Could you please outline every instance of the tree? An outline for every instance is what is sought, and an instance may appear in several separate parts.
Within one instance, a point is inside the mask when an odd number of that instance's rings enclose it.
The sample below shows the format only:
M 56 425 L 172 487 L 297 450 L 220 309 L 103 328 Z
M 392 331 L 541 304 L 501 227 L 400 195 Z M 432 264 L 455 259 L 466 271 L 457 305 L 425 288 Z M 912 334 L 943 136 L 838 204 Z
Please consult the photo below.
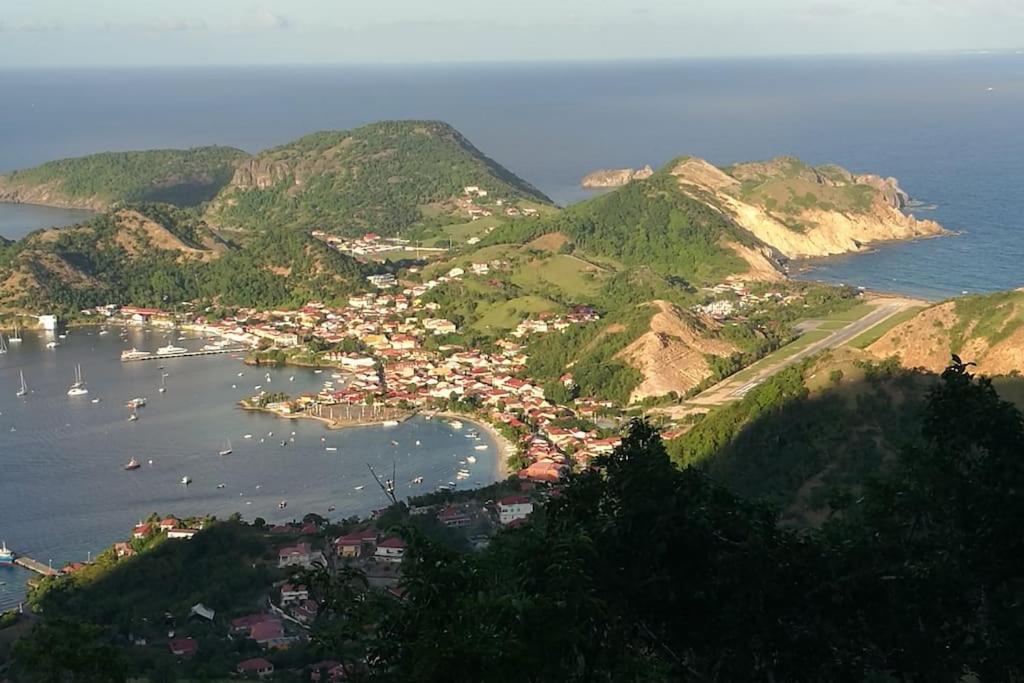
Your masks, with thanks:
M 62 683 L 69 680 L 78 683 L 119 683 L 127 680 L 127 667 L 125 658 L 121 651 L 104 641 L 101 630 L 98 626 L 70 619 L 56 618 L 40 623 L 34 627 L 29 638 L 24 638 L 16 643 L 13 654 L 20 680 L 42 683 Z

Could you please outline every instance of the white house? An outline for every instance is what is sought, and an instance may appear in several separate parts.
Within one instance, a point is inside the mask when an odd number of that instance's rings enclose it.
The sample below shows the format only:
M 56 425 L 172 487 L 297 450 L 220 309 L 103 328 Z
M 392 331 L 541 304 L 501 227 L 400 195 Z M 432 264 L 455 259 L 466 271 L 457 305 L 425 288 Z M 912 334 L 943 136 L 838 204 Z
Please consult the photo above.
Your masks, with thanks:
M 377 560 L 390 563 L 401 563 L 404 557 L 406 545 L 402 539 L 394 537 L 390 537 L 378 542 L 374 556 Z
M 527 518 L 533 512 L 533 503 L 528 499 L 522 496 L 508 496 L 500 500 L 497 505 L 500 523 L 506 525 L 518 520 Z

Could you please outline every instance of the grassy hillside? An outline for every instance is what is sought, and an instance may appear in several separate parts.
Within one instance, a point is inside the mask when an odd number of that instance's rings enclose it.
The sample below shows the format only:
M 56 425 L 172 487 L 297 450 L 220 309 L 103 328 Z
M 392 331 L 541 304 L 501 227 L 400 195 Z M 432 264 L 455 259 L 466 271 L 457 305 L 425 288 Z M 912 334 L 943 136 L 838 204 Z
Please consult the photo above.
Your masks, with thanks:
M 477 186 L 489 193 L 476 203 L 510 202 L 521 199 L 549 203 L 548 199 L 539 191 L 484 155 L 457 131 L 445 123 L 433 121 L 396 121 L 376 123 L 348 131 L 326 131 L 308 135 L 288 144 L 263 152 L 240 166 L 229 186 L 219 195 L 207 214 L 211 221 L 226 228 L 238 229 L 280 226 L 324 229 L 341 233 L 371 230 L 390 234 L 428 220 L 444 222 L 461 215 L 457 222 L 464 222 L 468 215 L 454 203 L 466 186 Z
M 1024 364 L 1024 292 L 1014 290 L 984 295 L 965 296 L 929 307 L 897 325 L 866 348 L 879 357 L 896 356 L 906 367 L 924 367 L 934 371 L 941 368 L 946 351 L 957 353 L 967 361 L 977 362 L 980 371 L 990 375 L 1019 373 Z
M 235 163 L 247 156 L 245 152 L 230 147 L 211 146 L 183 150 L 173 149 L 103 153 L 54 161 L 29 169 L 16 171 L 0 177 L 0 199 L 48 204 L 76 206 L 97 209 L 105 208 L 116 202 L 166 202 L 184 206 L 197 204 L 210 199 L 231 179 Z
M 578 248 L 594 255 L 616 259 L 627 266 L 645 266 L 664 276 L 670 276 L 694 285 L 712 284 L 734 274 L 747 272 L 749 265 L 724 243 L 729 242 L 753 246 L 757 241 L 720 213 L 682 192 L 674 178 L 664 173 L 659 173 L 646 180 L 635 181 L 617 190 L 569 207 L 558 215 L 538 221 L 521 220 L 493 231 L 487 239 L 488 243 L 521 243 L 552 233 L 561 233 L 569 239 L 566 251 Z
M 279 229 L 260 234 L 240 248 L 222 241 L 195 212 L 162 205 L 147 204 L 115 211 L 70 228 L 37 232 L 18 242 L 0 246 L 0 306 L 8 310 L 38 311 L 45 310 L 73 315 L 82 308 L 109 303 L 172 307 L 183 301 L 205 299 L 226 305 L 271 306 L 344 296 L 361 285 L 362 269 L 352 260 L 301 232 Z

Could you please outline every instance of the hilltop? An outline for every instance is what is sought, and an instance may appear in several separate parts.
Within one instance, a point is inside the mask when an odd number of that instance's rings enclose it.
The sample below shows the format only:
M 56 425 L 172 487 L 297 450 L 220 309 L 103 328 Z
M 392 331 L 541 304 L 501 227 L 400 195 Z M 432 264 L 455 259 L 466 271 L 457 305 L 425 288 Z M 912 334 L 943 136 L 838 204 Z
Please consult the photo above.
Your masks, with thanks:
M 482 190 L 474 193 L 476 203 L 507 202 L 525 200 L 547 204 L 551 201 L 533 187 L 483 154 L 455 129 L 439 121 L 386 121 L 351 130 L 318 132 L 261 153 L 239 164 L 229 184 L 221 191 L 208 208 L 205 218 L 220 228 L 238 230 L 282 226 L 352 234 L 370 229 L 387 235 L 429 220 L 444 222 L 455 216 L 469 217 L 458 202 L 467 187 Z
M 0 175 L 0 202 L 24 203 L 102 211 L 117 203 L 134 202 L 166 202 L 183 206 L 194 205 L 210 199 L 228 182 L 234 172 L 235 163 L 249 155 L 231 147 L 209 146 L 190 149 L 169 149 L 102 153 L 48 162 L 36 167 Z
M 781 157 L 765 162 L 748 162 L 720 168 L 696 157 L 680 157 L 659 170 L 656 175 L 669 175 L 676 180 L 675 189 L 720 214 L 781 257 L 789 259 L 832 255 L 858 251 L 875 242 L 906 239 L 942 234 L 942 227 L 932 221 L 923 221 L 903 213 L 910 199 L 895 179 L 868 174 L 854 174 L 835 164 L 814 167 L 794 157 Z M 583 182 L 586 187 L 628 187 L 651 176 L 646 169 L 602 171 L 588 175 Z

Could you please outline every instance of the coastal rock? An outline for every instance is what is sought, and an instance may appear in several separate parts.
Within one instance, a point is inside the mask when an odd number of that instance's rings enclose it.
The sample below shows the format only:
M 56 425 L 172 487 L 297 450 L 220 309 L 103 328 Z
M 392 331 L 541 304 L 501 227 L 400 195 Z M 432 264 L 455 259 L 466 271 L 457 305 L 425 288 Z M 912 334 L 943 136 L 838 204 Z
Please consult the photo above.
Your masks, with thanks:
M 603 189 L 620 187 L 633 180 L 642 180 L 650 177 L 654 172 L 651 166 L 647 165 L 640 169 L 608 169 L 598 170 L 588 174 L 581 181 L 581 187 L 591 189 Z
M 65 196 L 58 188 L 56 182 L 37 185 L 24 185 L 12 183 L 5 176 L 0 176 L 0 203 L 28 204 L 68 209 L 99 211 L 105 210 L 110 203 L 97 196 L 72 198 Z
M 245 160 L 237 166 L 230 185 L 243 189 L 267 189 L 287 179 L 293 172 L 288 163 L 284 161 L 267 159 L 262 157 L 256 157 Z M 296 177 L 295 184 L 300 184 Z
M 792 157 L 780 157 L 771 161 L 746 163 L 720 169 L 701 159 L 684 158 L 669 170 L 686 193 L 728 216 L 747 231 L 788 259 L 828 256 L 860 251 L 874 243 L 944 234 L 943 228 L 934 221 L 917 219 L 902 212 L 909 199 L 896 180 L 868 174 L 856 175 L 834 165 L 812 167 Z

